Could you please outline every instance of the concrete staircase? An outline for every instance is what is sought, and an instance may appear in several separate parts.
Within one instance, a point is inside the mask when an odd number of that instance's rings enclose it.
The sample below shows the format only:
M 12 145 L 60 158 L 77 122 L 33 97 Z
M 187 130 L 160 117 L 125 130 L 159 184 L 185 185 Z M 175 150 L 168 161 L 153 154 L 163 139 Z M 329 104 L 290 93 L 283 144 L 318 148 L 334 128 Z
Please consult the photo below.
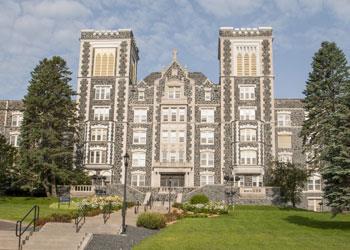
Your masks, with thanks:
M 75 233 L 75 225 L 72 223 L 47 223 L 37 232 L 32 235 L 29 240 L 25 242 L 23 246 L 23 250 L 48 250 L 46 249 L 55 250 L 63 250 L 61 249 L 69 250 L 73 250 L 84 249 L 90 239 L 92 235 L 88 233 L 84 232 Z
M 0 250 L 17 250 L 18 248 L 18 239 L 15 234 L 15 231 L 0 231 Z

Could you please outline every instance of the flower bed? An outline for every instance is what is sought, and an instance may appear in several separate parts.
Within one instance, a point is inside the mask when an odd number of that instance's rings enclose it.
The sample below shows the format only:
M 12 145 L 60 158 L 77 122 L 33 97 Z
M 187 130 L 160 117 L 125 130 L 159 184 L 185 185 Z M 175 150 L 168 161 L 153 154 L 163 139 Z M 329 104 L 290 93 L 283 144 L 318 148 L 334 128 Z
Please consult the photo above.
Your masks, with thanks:
M 92 196 L 85 199 L 84 199 L 78 203 L 78 209 L 83 208 L 87 210 L 97 210 L 95 209 L 103 210 L 110 205 L 112 210 L 117 210 L 121 208 L 122 206 L 122 199 L 118 196 Z
M 192 204 L 187 202 L 183 204 L 182 205 L 182 209 L 187 212 L 188 211 L 195 213 L 214 214 L 227 214 L 229 210 L 229 206 L 225 204 L 222 202 L 217 202 L 209 201 L 208 203 L 202 204 Z

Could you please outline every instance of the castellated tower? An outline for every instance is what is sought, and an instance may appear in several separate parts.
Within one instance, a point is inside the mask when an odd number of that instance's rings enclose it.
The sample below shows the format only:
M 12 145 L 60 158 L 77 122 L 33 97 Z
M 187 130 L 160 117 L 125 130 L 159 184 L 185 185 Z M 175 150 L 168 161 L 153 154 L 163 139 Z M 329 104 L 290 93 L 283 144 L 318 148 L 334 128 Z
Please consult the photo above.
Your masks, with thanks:
M 220 68 L 221 100 L 221 136 L 223 139 L 221 143 L 222 152 L 222 172 L 225 174 L 232 174 L 236 176 L 240 176 L 240 186 L 261 186 L 263 182 L 266 166 L 270 160 L 274 157 L 275 148 L 274 137 L 275 133 L 274 116 L 274 103 L 273 94 L 274 78 L 272 48 L 272 28 L 268 27 L 261 27 L 252 29 L 248 28 L 243 28 L 221 27 L 219 33 L 219 52 Z
M 123 176 L 122 157 L 126 151 L 126 140 L 128 112 L 128 102 L 129 90 L 136 82 L 138 55 L 138 50 L 135 43 L 132 31 L 127 29 L 121 29 L 117 30 L 82 30 L 80 40 L 80 53 L 78 79 L 78 102 L 79 112 L 82 119 L 82 124 L 83 142 L 82 149 L 84 157 L 84 165 L 91 175 L 102 176 L 97 182 L 103 180 L 108 183 L 118 183 Z

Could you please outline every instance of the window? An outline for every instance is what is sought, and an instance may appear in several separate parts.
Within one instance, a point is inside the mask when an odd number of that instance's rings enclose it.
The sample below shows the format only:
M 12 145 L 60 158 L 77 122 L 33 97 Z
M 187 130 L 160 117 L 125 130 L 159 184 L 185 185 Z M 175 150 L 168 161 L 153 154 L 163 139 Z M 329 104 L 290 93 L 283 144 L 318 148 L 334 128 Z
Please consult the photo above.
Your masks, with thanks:
M 250 55 L 246 54 L 244 56 L 244 74 L 245 76 L 249 76 L 249 56 Z
M 200 186 L 209 185 L 215 184 L 214 183 L 214 175 L 209 175 L 201 174 L 200 177 Z
M 145 92 L 143 90 L 139 90 L 138 93 L 138 99 L 139 101 L 143 101 L 145 98 Z
M 22 121 L 23 119 L 23 115 L 21 114 L 14 114 L 12 115 L 11 126 L 13 127 L 17 127 L 21 126 Z
M 172 143 L 176 143 L 177 141 L 176 130 L 171 130 L 170 133 L 170 138 L 169 142 Z
M 169 99 L 179 99 L 180 97 L 180 87 L 169 87 L 168 90 L 168 95 Z
M 261 187 L 262 185 L 262 177 L 260 176 L 252 176 L 252 186 L 255 187 Z
M 256 130 L 254 129 L 240 129 L 240 141 L 244 142 L 251 141 L 256 141 Z
M 176 121 L 177 117 L 177 109 L 175 108 L 170 108 L 171 117 L 171 121 Z
M 135 167 L 145 167 L 146 159 L 146 153 L 144 152 L 136 152 L 132 153 L 132 166 Z
M 244 108 L 240 109 L 240 120 L 255 120 L 255 109 L 242 109 Z
M 201 122 L 212 123 L 214 122 L 214 109 L 201 109 Z
M 212 97 L 211 96 L 211 91 L 207 90 L 209 91 L 205 91 L 205 97 L 204 95 L 205 99 L 204 97 L 205 101 L 211 101 Z
M 277 115 L 278 127 L 292 126 L 291 125 L 291 120 L 290 113 L 278 113 Z
M 112 48 L 95 48 L 94 69 L 94 76 L 114 76 L 115 68 L 115 56 L 116 50 Z
M 109 108 L 105 107 L 93 107 L 94 113 L 94 120 L 109 120 Z
M 237 76 L 256 76 L 257 74 L 257 55 L 259 55 L 258 48 L 257 50 L 258 45 L 248 44 L 245 45 L 242 44 L 235 47 L 235 53 L 237 53 L 237 57 L 236 59 L 237 61 L 236 65 L 237 72 Z
M 130 69 L 130 73 L 131 77 L 130 75 L 131 81 L 133 83 L 135 83 L 136 79 L 137 79 L 136 64 L 134 59 L 131 60 Z
M 163 151 L 162 152 L 162 162 L 167 162 L 168 160 L 167 156 L 168 158 L 167 151 L 165 150 Z
M 93 164 L 105 164 L 107 159 L 106 152 L 106 150 L 94 150 L 90 151 L 90 163 Z
M 256 76 L 257 72 L 256 60 L 256 56 L 254 52 L 252 55 L 251 53 L 251 76 Z
M 214 152 L 201 152 L 200 155 L 200 166 L 203 167 L 214 167 Z
M 201 144 L 214 144 L 214 132 L 212 131 L 201 131 L 200 136 L 200 140 Z
M 239 176 L 237 177 L 239 177 L 239 181 L 237 182 L 236 182 L 239 187 L 244 187 L 245 185 L 244 186 L 245 180 L 245 176 L 243 175 Z
M 184 162 L 184 151 L 179 151 L 178 154 L 179 158 L 179 162 Z
M 134 131 L 133 134 L 133 144 L 146 144 L 146 131 Z
M 291 148 L 291 135 L 278 135 L 278 147 L 281 148 Z
M 307 190 L 310 191 L 321 191 L 321 181 L 320 177 L 316 176 L 311 176 L 313 177 L 308 178 L 307 185 Z
M 240 100 L 255 100 L 255 87 L 241 87 L 243 86 L 239 87 L 240 95 Z
M 177 156 L 176 151 L 170 151 L 169 158 L 170 158 L 170 162 L 176 162 L 176 160 Z
M 314 211 L 317 212 L 321 212 L 322 210 L 322 198 L 320 197 L 321 198 L 308 199 L 308 210 Z
M 131 177 L 131 185 L 134 186 L 145 186 L 145 174 L 132 174 Z
M 134 122 L 137 123 L 142 123 L 147 122 L 147 109 L 135 109 L 134 112 Z
M 92 128 L 91 131 L 91 141 L 106 141 L 107 139 L 107 129 L 105 128 Z
M 163 121 L 168 121 L 169 117 L 169 108 L 165 107 L 162 108 L 162 113 Z
M 169 141 L 168 130 L 163 130 L 162 133 L 162 142 L 164 143 L 168 143 Z
M 111 87 L 99 86 L 95 86 L 95 100 L 109 100 L 110 98 L 110 91 Z
M 185 119 L 186 111 L 184 107 L 180 107 L 179 110 L 179 121 L 185 121 Z
M 20 138 L 18 134 L 14 134 L 10 135 L 10 144 L 15 147 L 19 147 L 20 142 Z
M 182 130 L 178 132 L 179 142 L 181 143 L 185 142 L 185 132 L 186 131 Z
M 242 76 L 243 74 L 243 70 L 242 59 L 242 55 L 239 53 L 237 56 L 237 74 L 238 76 Z
M 169 121 L 185 121 L 186 111 L 185 107 L 163 107 L 162 110 L 162 120 L 166 122 Z
M 242 150 L 240 153 L 240 164 L 243 165 L 256 165 L 257 163 L 257 154 L 255 150 Z
M 291 163 L 292 161 L 292 154 L 280 153 L 278 157 L 278 161 L 286 163 L 289 162 Z

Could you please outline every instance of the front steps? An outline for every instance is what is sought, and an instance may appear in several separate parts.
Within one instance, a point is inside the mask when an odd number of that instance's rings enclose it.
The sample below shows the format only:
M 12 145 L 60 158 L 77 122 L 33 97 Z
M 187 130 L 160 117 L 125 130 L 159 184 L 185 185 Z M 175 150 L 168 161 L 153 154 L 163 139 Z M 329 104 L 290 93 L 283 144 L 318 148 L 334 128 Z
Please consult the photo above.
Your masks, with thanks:
M 0 250 L 17 250 L 18 248 L 18 239 L 15 234 L 15 231 L 0 231 Z
M 29 241 L 25 242 L 23 246 L 23 250 L 48 250 L 46 249 L 55 250 L 63 250 L 61 249 L 70 250 L 74 250 L 83 249 L 82 247 L 85 245 L 84 242 L 89 240 L 92 235 L 88 233 L 82 232 L 75 233 L 75 227 L 74 223 L 47 223 L 37 232 L 33 234 Z

